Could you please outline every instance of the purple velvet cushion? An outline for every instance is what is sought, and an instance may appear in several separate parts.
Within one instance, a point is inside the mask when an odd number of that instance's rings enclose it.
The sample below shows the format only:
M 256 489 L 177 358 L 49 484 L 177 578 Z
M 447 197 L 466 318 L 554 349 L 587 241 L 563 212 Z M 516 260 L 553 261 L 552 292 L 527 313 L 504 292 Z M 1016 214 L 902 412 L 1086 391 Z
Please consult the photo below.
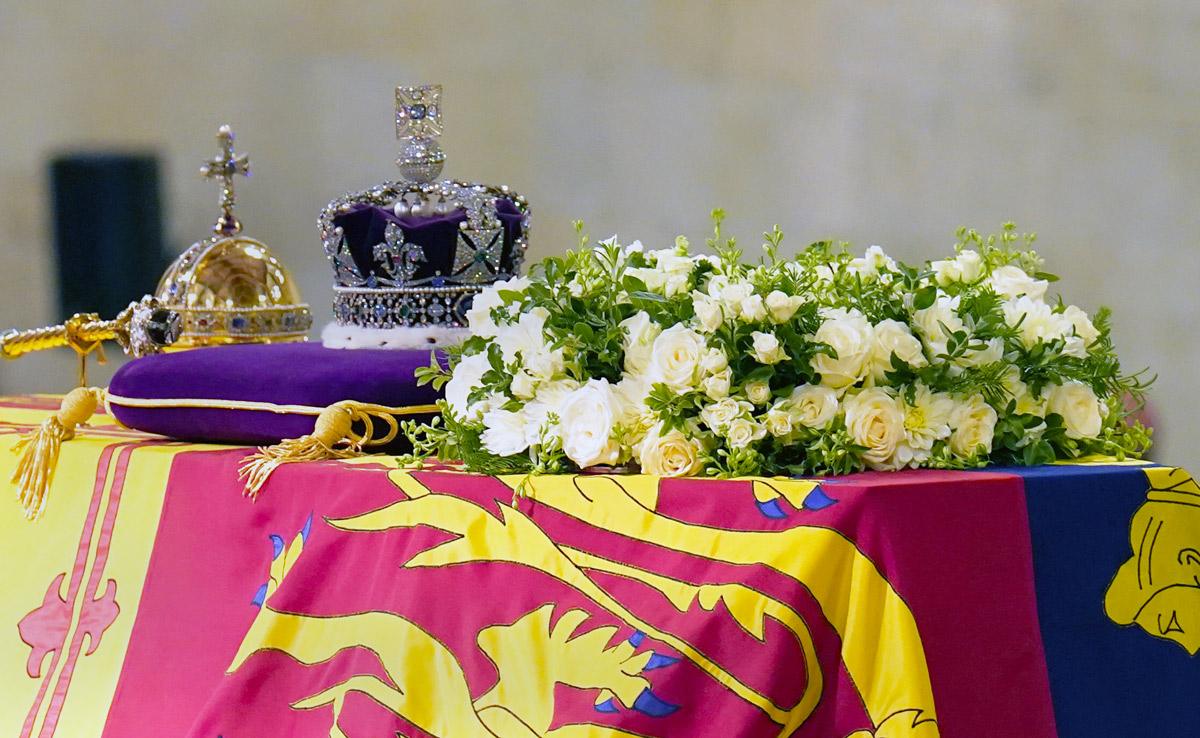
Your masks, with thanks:
M 430 350 L 333 350 L 312 342 L 212 347 L 146 357 L 129 362 L 116 373 L 109 386 L 111 411 L 121 423 L 136 429 L 184 440 L 255 444 L 270 444 L 311 433 L 316 419 L 314 415 L 258 410 L 239 410 L 196 407 L 137 407 L 122 405 L 119 398 L 182 400 L 236 400 L 322 408 L 345 399 L 396 407 L 431 404 L 442 394 L 429 386 L 417 387 L 413 370 L 430 363 Z

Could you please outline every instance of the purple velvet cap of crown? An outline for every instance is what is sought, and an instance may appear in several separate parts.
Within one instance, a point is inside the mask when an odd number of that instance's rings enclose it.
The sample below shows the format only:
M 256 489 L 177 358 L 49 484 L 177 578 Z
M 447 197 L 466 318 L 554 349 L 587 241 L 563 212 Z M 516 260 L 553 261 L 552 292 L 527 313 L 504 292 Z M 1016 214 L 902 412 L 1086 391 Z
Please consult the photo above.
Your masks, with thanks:
M 433 404 L 442 394 L 428 385 L 417 387 L 413 370 L 430 364 L 430 350 L 329 350 L 317 342 L 218 346 L 143 357 L 125 364 L 110 381 L 109 393 L 116 398 L 249 401 L 322 408 L 343 400 L 398 406 Z M 268 444 L 312 433 L 316 416 L 267 411 L 177 407 L 151 408 L 124 406 L 114 398 L 110 405 L 115 418 L 131 428 L 184 440 L 229 443 Z
M 334 224 L 342 229 L 351 257 L 362 274 L 379 276 L 383 273 L 377 268 L 373 251 L 374 246 L 384 242 L 387 225 L 392 222 L 401 227 L 406 241 L 422 246 L 426 259 L 419 264 L 414 279 L 452 274 L 455 252 L 458 247 L 459 224 L 466 220 L 466 212 L 462 208 L 445 215 L 398 217 L 391 209 L 370 205 L 363 205 L 334 219 Z M 521 235 L 521 213 L 511 201 L 503 198 L 496 200 L 496 214 L 504 230 L 504 244 L 501 252 L 500 269 L 501 273 L 512 273 L 514 269 L 513 259 L 516 240 Z

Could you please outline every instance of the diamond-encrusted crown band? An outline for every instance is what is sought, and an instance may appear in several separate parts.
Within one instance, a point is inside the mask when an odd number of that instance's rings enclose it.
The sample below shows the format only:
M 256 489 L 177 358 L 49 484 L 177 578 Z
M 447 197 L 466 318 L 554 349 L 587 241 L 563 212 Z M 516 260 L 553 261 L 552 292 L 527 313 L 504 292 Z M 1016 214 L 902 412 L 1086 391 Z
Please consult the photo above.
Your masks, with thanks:
M 466 327 L 465 315 L 475 295 L 489 284 L 519 273 L 528 241 L 529 209 L 526 199 L 507 188 L 453 180 L 433 181 L 441 172 L 446 157 L 438 141 L 443 129 L 440 85 L 396 88 L 396 131 L 402 145 L 398 164 L 403 179 L 337 198 L 322 210 L 318 224 L 324 250 L 335 273 L 334 318 L 338 325 L 377 329 L 431 326 L 449 328 Z

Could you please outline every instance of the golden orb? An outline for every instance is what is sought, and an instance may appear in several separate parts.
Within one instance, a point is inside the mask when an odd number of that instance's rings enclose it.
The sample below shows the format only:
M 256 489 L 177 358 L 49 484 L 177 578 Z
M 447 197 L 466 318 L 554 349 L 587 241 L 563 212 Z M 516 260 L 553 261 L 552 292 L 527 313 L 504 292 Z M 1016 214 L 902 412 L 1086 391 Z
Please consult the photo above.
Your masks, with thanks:
M 164 307 L 179 313 L 182 324 L 180 337 L 172 349 L 240 343 L 266 343 L 305 340 L 313 321 L 308 306 L 302 302 L 295 280 L 289 271 L 261 241 L 239 235 L 205 239 L 190 247 L 169 266 L 159 284 L 155 295 Z

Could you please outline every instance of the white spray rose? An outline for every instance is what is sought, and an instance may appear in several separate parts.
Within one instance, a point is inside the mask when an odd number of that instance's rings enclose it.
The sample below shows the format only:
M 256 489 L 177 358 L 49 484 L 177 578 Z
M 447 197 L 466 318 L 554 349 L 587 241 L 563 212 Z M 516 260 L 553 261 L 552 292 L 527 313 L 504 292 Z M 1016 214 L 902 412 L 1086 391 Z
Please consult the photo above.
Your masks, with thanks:
M 929 264 L 935 273 L 935 278 L 938 285 L 944 287 L 955 282 L 973 283 L 980 278 L 983 266 L 982 259 L 979 253 L 973 250 L 963 250 L 953 259 L 936 261 Z
M 848 433 L 856 444 L 866 447 L 863 457 L 868 466 L 874 469 L 893 469 L 893 458 L 899 445 L 905 436 L 903 411 L 896 398 L 882 388 L 869 388 L 845 398 L 842 403 Z
M 1070 323 L 1076 336 L 1080 338 L 1086 347 L 1095 342 L 1099 336 L 1099 332 L 1095 327 L 1085 311 L 1074 305 L 1068 305 L 1061 314 L 1064 320 Z
M 720 300 L 728 313 L 736 315 L 740 313 L 740 308 L 743 301 L 752 295 L 754 290 L 753 285 L 746 281 L 732 282 L 722 279 L 712 279 L 709 284 L 709 294 Z
M 748 400 L 755 405 L 764 405 L 771 401 L 772 396 L 772 392 L 768 382 L 760 380 L 755 380 L 746 383 L 743 388 Z
M 1034 300 L 1043 300 L 1048 287 L 1048 281 L 1035 279 L 1018 266 L 1012 265 L 1006 265 L 995 268 L 985 283 L 998 295 L 1005 298 L 1012 299 L 1024 295 Z
M 829 424 L 836 415 L 839 405 L 836 392 L 828 387 L 822 386 L 805 384 L 794 389 L 787 401 L 787 405 L 794 417 L 796 423 L 811 428 L 823 428 Z
M 1004 355 L 1004 341 L 1000 338 L 993 338 L 983 342 L 982 346 L 968 349 L 961 357 L 957 358 L 955 363 L 961 366 L 967 366 L 976 367 L 1002 360 Z
M 787 358 L 786 354 L 777 337 L 771 333 L 755 331 L 752 334 L 752 352 L 755 360 L 763 364 L 770 365 L 775 364 Z
M 1027 348 L 1031 348 L 1038 343 L 1063 338 L 1072 330 L 1072 324 L 1061 314 L 1054 313 L 1049 304 L 1023 296 L 1004 302 L 1003 309 L 1006 323 L 1010 326 L 1019 326 L 1022 344 Z
M 729 423 L 725 432 L 725 437 L 730 447 L 736 449 L 745 448 L 766 436 L 766 428 L 752 419 L 745 417 L 739 417 Z
M 760 295 L 755 294 L 747 297 L 742 300 L 739 307 L 739 317 L 743 322 L 752 323 L 756 323 L 764 321 L 767 316 L 767 309 L 764 300 Z
M 872 326 L 859 311 L 834 308 L 821 311 L 824 321 L 815 334 L 811 337 L 814 341 L 827 344 L 837 353 L 836 357 L 825 354 L 815 355 L 812 359 L 812 368 L 821 375 L 821 384 L 836 389 L 845 388 L 861 380 L 869 368 L 869 360 L 874 349 L 875 340 Z
M 558 414 L 562 403 L 570 393 L 579 388 L 580 384 L 575 379 L 563 378 L 557 380 L 542 382 L 538 387 L 533 401 L 526 404 L 524 410 L 527 420 L 527 433 L 534 438 L 553 437 L 560 438 L 558 426 L 549 424 L 549 414 Z
M 512 393 L 515 398 L 523 400 L 529 400 L 534 397 L 536 390 L 537 380 L 525 371 L 518 371 L 513 376 L 510 387 Z
M 483 445 L 489 452 L 498 456 L 511 456 L 525 451 L 530 445 L 527 433 L 527 419 L 523 411 L 514 412 L 502 409 L 493 409 L 482 416 L 484 428 L 481 438 Z
M 706 378 L 701 383 L 701 388 L 708 398 L 714 400 L 719 400 L 727 397 L 731 391 L 732 375 L 731 371 L 728 367 Z
M 794 430 L 794 422 L 792 413 L 787 410 L 784 403 L 776 403 L 778 404 L 767 412 L 764 419 L 764 425 L 767 431 L 774 437 L 783 437 L 791 434 Z
M 803 297 L 798 295 L 789 296 L 778 290 L 774 290 L 765 297 L 765 305 L 772 321 L 776 323 L 785 323 L 792 318 L 805 301 Z
M 719 301 L 708 295 L 698 292 L 693 292 L 692 295 L 696 321 L 699 328 L 706 333 L 713 333 L 721 326 L 724 320 L 723 310 Z
M 651 357 L 647 373 L 651 383 L 662 383 L 678 392 L 685 392 L 696 388 L 701 362 L 707 351 L 704 337 L 682 324 L 677 324 L 665 330 L 654 340 Z
M 965 330 L 965 325 L 957 313 L 960 301 L 957 296 L 952 298 L 945 295 L 939 295 L 930 307 L 916 311 L 913 316 L 913 324 L 920 334 L 928 356 L 932 359 L 947 353 L 947 344 L 950 334 Z
M 866 279 L 873 279 L 879 276 L 882 270 L 894 270 L 897 266 L 895 261 L 888 256 L 879 245 L 872 245 L 866 251 L 863 257 L 851 259 L 847 270 Z
M 749 402 L 727 397 L 702 408 L 699 415 L 701 422 L 708 426 L 711 430 L 717 433 L 723 433 L 733 420 L 747 415 L 753 411 L 753 407 Z
M 997 413 L 984 399 L 981 395 L 975 394 L 963 401 L 957 401 L 950 421 L 954 428 L 949 440 L 949 445 L 952 452 L 961 457 L 968 457 L 977 452 L 985 456 L 991 452 L 995 426 L 997 421 Z
M 1090 386 L 1078 381 L 1069 381 L 1063 384 L 1051 386 L 1047 393 L 1047 412 L 1062 416 L 1067 437 L 1075 439 L 1088 439 L 1098 437 L 1102 428 L 1101 403 Z
M 522 369 L 538 379 L 550 379 L 562 373 L 564 364 L 562 349 L 552 349 L 545 339 L 544 332 L 545 321 L 549 314 L 545 308 L 537 307 L 521 315 L 515 324 L 500 327 L 495 338 L 496 345 L 500 348 L 505 363 L 519 362 Z
M 468 413 L 468 398 L 471 392 L 482 385 L 482 376 L 492 368 L 485 353 L 480 353 L 463 357 L 456 366 L 449 381 L 445 384 L 445 397 L 451 410 L 456 417 L 467 420 L 477 420 L 479 417 L 471 417 Z
M 715 374 L 724 371 L 728 366 L 728 359 L 723 351 L 718 348 L 710 348 L 705 355 L 701 363 L 701 369 L 707 374 Z
M 690 439 L 677 428 L 663 434 L 663 425 L 660 423 L 646 434 L 636 450 L 644 474 L 668 477 L 679 477 L 692 475 L 700 471 L 700 456 L 703 450 L 696 439 Z
M 626 371 L 635 374 L 643 374 L 647 369 L 651 359 L 653 344 L 655 340 L 661 332 L 661 327 L 652 321 L 646 311 L 640 311 L 619 323 L 625 337 L 623 342 L 624 356 L 624 367 Z
M 920 341 L 913 335 L 907 325 L 895 320 L 887 319 L 874 326 L 875 343 L 873 349 L 871 365 L 871 374 L 876 382 L 882 383 L 886 379 L 885 374 L 892 369 L 891 358 L 893 354 L 911 367 L 918 368 L 928 365 Z
M 502 306 L 503 301 L 500 295 L 500 291 L 524 292 L 531 282 L 528 277 L 515 277 L 508 280 L 496 282 L 485 289 L 473 299 L 471 308 L 465 314 L 470 329 L 473 334 L 486 338 L 495 337 L 498 327 L 490 315 L 494 309 Z
M 1003 384 L 1010 398 L 1016 401 L 1015 411 L 1017 414 L 1032 415 L 1043 417 L 1046 413 L 1046 399 L 1033 396 L 1028 386 L 1021 378 L 1020 370 L 1015 366 L 1009 366 L 1003 378 Z
M 672 297 L 681 293 L 687 289 L 695 263 L 694 258 L 679 253 L 673 249 L 666 249 L 648 252 L 648 256 L 655 258 L 656 266 L 654 270 L 662 282 L 654 291 L 660 291 L 668 297 Z M 683 243 L 686 248 L 686 238 Z
M 604 379 L 592 379 L 568 395 L 561 404 L 559 412 L 563 453 L 580 468 L 617 463 L 620 453 L 620 446 L 613 437 L 614 426 L 622 414 L 619 399 L 611 385 Z

